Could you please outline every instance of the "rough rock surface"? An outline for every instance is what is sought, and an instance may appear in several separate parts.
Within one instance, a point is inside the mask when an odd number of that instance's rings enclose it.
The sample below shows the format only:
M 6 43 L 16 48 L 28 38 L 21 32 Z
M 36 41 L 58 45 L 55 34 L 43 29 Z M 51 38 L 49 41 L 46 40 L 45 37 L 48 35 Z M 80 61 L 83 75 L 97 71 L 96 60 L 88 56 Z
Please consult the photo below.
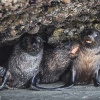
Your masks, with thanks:
M 26 32 L 30 33 L 31 34 L 35 34 L 39 32 L 41 27 L 43 27 L 43 25 L 47 26 L 49 25 L 53 25 L 55 28 L 56 29 L 62 28 L 62 31 L 59 33 L 62 33 L 66 35 L 74 36 L 78 33 L 80 33 L 83 29 L 88 27 L 91 28 L 95 28 L 99 30 L 100 30 L 100 2 L 97 0 L 95 0 L 99 2 L 94 2 L 94 0 L 89 0 L 92 2 L 85 2 L 81 3 L 77 2 L 73 3 L 65 4 L 61 2 L 57 3 L 51 3 L 52 0 L 47 1 L 47 2 L 44 0 L 37 0 L 37 2 L 32 4 L 29 4 L 29 0 L 26 0 L 26 2 L 23 0 L 19 0 L 12 2 L 12 0 L 9 0 L 8 4 L 6 1 L 4 3 L 3 0 L 2 1 L 0 4 L 0 10 L 1 8 L 0 15 L 0 43 L 4 43 L 18 38 L 23 34 Z M 45 34 L 43 32 L 43 30 L 41 34 Z M 80 1 L 82 0 L 79 0 Z

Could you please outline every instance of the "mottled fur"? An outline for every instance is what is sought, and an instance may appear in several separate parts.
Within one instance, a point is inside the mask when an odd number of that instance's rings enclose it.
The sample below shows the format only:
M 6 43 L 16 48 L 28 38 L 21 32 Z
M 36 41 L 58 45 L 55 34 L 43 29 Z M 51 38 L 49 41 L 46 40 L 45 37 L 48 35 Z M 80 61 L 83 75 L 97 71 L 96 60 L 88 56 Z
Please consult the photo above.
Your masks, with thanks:
M 70 43 L 71 42 L 68 42 L 64 43 L 60 46 L 56 47 L 58 48 L 53 49 L 53 50 L 49 48 L 47 49 L 45 49 L 44 54 L 43 60 L 42 64 L 43 63 L 41 67 L 40 78 L 40 83 L 52 83 L 58 81 L 60 77 L 64 72 L 66 70 L 70 67 L 71 66 L 69 66 L 72 61 L 76 56 L 76 54 L 72 56 L 70 54 L 73 48 L 74 48 L 78 45 L 74 44 Z
M 18 87 L 23 85 L 27 83 L 27 81 L 31 80 L 33 76 L 34 77 L 35 77 L 39 71 L 40 64 L 42 60 L 43 50 L 43 43 L 40 37 L 37 36 L 35 37 L 31 35 L 26 35 L 26 36 L 22 38 L 20 42 L 16 45 L 13 53 L 9 60 L 8 67 L 9 65 L 9 72 L 10 72 L 12 76 L 12 80 L 11 78 L 12 82 L 11 81 L 10 85 Z
M 100 51 L 100 47 L 94 49 L 92 48 L 93 49 L 88 48 L 84 48 L 86 47 L 82 48 L 84 47 L 80 48 L 78 56 L 79 57 L 75 59 L 77 60 L 74 61 L 74 69 L 76 70 L 78 81 L 88 83 L 90 83 L 91 80 L 93 75 L 95 72 L 95 71 L 99 70 L 100 64 L 99 59 L 100 61 L 100 54 L 98 55 L 96 54 Z
M 24 34 L 20 39 L 19 43 L 15 45 L 14 50 L 10 58 L 9 57 L 8 66 L 8 70 L 7 70 L 5 75 L 4 77 L 4 81 L 1 86 L 1 90 L 5 85 L 7 80 L 7 84 L 11 87 L 20 87 L 24 86 L 26 87 L 28 86 L 29 88 L 32 83 L 32 78 L 36 77 L 37 73 L 39 73 L 39 69 L 41 61 L 42 61 L 43 49 L 43 43 L 42 39 L 38 36 L 31 35 L 27 34 Z
M 7 80 L 7 84 L 11 87 L 29 87 L 31 86 L 34 90 L 36 86 L 37 89 L 36 82 L 37 84 L 37 77 L 36 77 L 39 73 L 40 71 L 40 78 L 39 76 L 40 82 L 41 83 L 48 83 L 57 82 L 55 81 L 59 80 L 60 75 L 66 70 L 71 62 L 76 56 L 77 55 L 71 54 L 70 54 L 72 49 L 73 49 L 75 45 L 73 46 L 71 45 L 73 44 L 68 42 L 67 44 L 65 43 L 62 45 L 53 50 L 49 49 L 45 49 L 44 53 L 43 62 L 43 66 L 40 67 L 41 61 L 42 61 L 43 49 L 43 42 L 40 37 L 36 36 L 33 36 L 31 35 L 26 34 L 22 36 L 18 44 L 16 46 L 15 44 L 14 50 L 10 58 L 9 57 L 8 65 L 8 69 L 5 75 L 4 76 L 4 80 L 5 80 L 2 85 L 4 88 L 4 84 L 5 84 Z M 40 86 L 39 88 L 41 88 Z M 44 87 L 43 89 L 45 89 Z M 51 52 L 48 52 L 49 51 Z
M 72 83 L 71 81 L 72 85 L 73 83 L 80 84 L 88 84 L 92 82 L 92 78 L 95 86 L 99 86 L 100 84 L 98 77 L 99 78 L 98 74 L 99 76 L 100 62 L 100 32 L 96 30 L 91 29 L 87 29 L 83 31 L 80 35 L 80 42 L 79 40 L 80 48 L 78 53 L 78 57 L 74 60 L 73 64 L 72 73 L 72 81 L 71 79 Z

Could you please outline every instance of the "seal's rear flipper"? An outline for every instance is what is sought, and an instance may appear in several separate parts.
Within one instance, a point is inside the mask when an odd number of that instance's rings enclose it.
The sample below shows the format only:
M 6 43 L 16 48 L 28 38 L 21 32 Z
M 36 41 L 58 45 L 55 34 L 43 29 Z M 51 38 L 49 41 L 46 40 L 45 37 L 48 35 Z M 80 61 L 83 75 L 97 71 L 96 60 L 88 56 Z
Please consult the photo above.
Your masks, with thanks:
M 64 89 L 69 89 L 73 86 L 74 86 L 76 74 L 76 72 L 73 67 L 71 73 L 69 80 L 69 84 L 66 84 L 63 86 L 52 88 L 48 88 L 37 86 L 36 82 L 37 84 L 37 74 L 36 76 L 32 78 L 31 84 L 31 88 L 32 90 L 41 91 L 47 90 L 50 91 L 60 91 Z
M 73 85 L 74 87 L 74 84 L 70 84 L 69 86 L 68 84 L 63 86 L 53 88 L 49 88 L 41 87 L 36 85 L 35 87 L 35 85 L 31 85 L 31 89 L 37 91 L 47 91 L 45 90 L 50 91 L 62 91 L 64 89 L 70 89 Z

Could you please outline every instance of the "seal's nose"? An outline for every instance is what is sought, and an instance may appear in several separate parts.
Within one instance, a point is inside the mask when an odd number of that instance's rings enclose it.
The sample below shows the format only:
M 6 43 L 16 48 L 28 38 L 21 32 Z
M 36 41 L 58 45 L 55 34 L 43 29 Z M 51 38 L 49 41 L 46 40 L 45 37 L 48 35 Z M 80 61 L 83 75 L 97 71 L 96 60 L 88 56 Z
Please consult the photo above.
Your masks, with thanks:
M 89 37 L 92 43 L 93 42 L 95 41 L 95 40 L 93 36 L 91 35 L 89 35 Z

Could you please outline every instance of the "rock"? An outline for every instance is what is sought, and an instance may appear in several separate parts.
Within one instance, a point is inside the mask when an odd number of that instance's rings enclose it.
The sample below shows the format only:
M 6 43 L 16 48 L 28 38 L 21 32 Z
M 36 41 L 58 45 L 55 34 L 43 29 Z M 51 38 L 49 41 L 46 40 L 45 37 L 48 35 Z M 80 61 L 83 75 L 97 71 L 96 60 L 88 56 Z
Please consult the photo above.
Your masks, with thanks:
M 0 99 L 3 100 L 22 100 L 20 99 L 29 100 L 34 100 L 32 99 L 37 100 L 62 100 L 60 99 L 65 100 L 75 100 L 73 99 L 78 100 L 99 100 L 100 98 L 100 90 L 99 92 L 100 88 L 99 87 L 97 88 L 93 86 L 85 85 L 87 86 L 75 86 L 70 89 L 65 89 L 62 91 L 36 91 L 24 90 L 18 89 L 12 90 L 8 90 L 0 91 Z M 51 85 L 55 86 L 54 84 Z M 50 85 L 51 84 L 47 85 L 50 86 Z
M 47 1 L 43 0 L 37 0 L 35 4 L 29 4 L 29 0 L 23 1 L 25 0 L 22 0 L 20 3 L 20 0 L 14 0 L 12 3 L 11 0 L 8 1 L 10 2 L 6 3 L 7 2 L 2 0 L 0 3 L 0 9 L 1 7 L 0 16 L 0 44 L 3 43 L 14 40 L 19 39 L 19 37 L 25 33 L 26 32 L 30 34 L 35 34 L 39 33 L 41 25 L 42 26 L 48 26 L 53 25 L 56 29 L 63 28 L 68 31 L 68 34 L 74 37 L 76 34 L 80 33 L 83 29 L 88 28 L 94 28 L 98 30 L 100 30 L 100 3 L 98 2 L 94 2 L 94 0 L 89 0 L 92 2 L 83 2 L 83 0 L 82 1 L 83 3 L 76 2 L 74 3 L 65 4 L 63 3 L 59 0 L 56 1 L 56 3 L 52 3 L 52 0 Z M 77 1 L 79 0 L 75 0 Z

